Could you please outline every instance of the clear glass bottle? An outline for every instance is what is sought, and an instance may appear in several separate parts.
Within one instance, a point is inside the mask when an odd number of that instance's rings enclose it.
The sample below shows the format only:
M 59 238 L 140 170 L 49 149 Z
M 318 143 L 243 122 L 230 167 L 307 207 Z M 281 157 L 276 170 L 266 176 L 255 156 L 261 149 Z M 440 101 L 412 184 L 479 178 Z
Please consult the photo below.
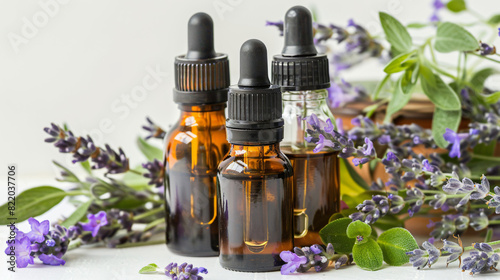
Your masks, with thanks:
M 248 40 L 242 46 L 240 52 L 240 78 L 238 84 L 229 88 L 227 129 L 228 141 L 231 145 L 230 152 L 220 164 L 218 170 L 219 222 L 220 265 L 227 269 L 250 272 L 279 270 L 283 262 L 278 255 L 283 251 L 293 250 L 293 189 L 291 185 L 292 167 L 288 159 L 280 150 L 280 142 L 283 138 L 283 127 L 281 93 L 280 87 L 271 85 L 268 77 L 267 64 L 267 51 L 265 46 L 260 40 Z
M 188 51 L 186 55 L 177 56 L 175 60 L 175 85 L 173 98 L 181 111 L 181 117 L 166 135 L 164 164 L 166 177 L 165 182 L 166 242 L 168 248 L 175 253 L 188 256 L 218 256 L 218 225 L 216 176 L 218 164 L 229 150 L 229 144 L 226 140 L 225 113 L 229 81 L 229 66 L 227 55 L 214 52 L 213 45 L 213 22 L 209 15 L 202 13 L 197 13 L 190 18 L 188 25 Z
M 327 90 L 320 90 L 283 92 L 283 117 L 285 121 L 285 135 L 280 147 L 290 161 L 294 170 L 293 184 L 294 188 L 294 224 L 295 246 L 308 246 L 322 243 L 318 231 L 327 224 L 331 215 L 340 211 L 340 188 L 338 152 L 324 150 L 317 153 L 312 152 L 316 145 L 306 142 L 307 131 L 309 125 L 305 118 L 310 117 L 313 113 L 320 119 L 325 121 L 332 116 L 326 102 Z
M 283 98 L 283 117 L 285 121 L 285 135 L 282 144 L 282 150 L 291 161 L 294 171 L 293 183 L 294 191 L 294 224 L 295 246 L 308 246 L 322 243 L 319 234 L 320 229 L 326 225 L 331 215 L 340 210 L 340 194 L 339 163 L 336 152 L 324 150 L 317 153 L 312 152 L 316 145 L 308 143 L 305 139 L 309 125 L 305 119 L 315 114 L 319 119 L 325 121 L 329 118 L 333 118 L 326 103 L 327 93 L 326 89 L 330 86 L 329 65 L 327 57 L 323 54 L 318 54 L 313 41 L 312 16 L 307 8 L 300 6 L 294 6 L 287 11 L 284 22 L 284 35 L 285 43 L 281 54 L 274 56 L 272 68 L 273 84 L 282 86 Z

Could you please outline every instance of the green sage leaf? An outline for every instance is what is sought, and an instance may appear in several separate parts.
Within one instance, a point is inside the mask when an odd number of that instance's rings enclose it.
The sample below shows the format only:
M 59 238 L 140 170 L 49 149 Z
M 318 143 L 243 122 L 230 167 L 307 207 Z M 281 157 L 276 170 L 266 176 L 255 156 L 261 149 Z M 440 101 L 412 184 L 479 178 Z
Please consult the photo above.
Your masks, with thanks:
M 409 258 L 405 253 L 419 248 L 417 243 L 415 239 L 409 231 L 403 228 L 392 228 L 382 233 L 379 237 L 377 241 L 378 244 L 382 250 L 383 254 L 383 258 L 386 263 L 393 266 L 399 266 L 405 264 L 409 262 Z
M 387 41 L 396 49 L 400 52 L 408 52 L 412 47 L 412 39 L 405 26 L 400 23 L 397 19 L 386 13 L 380 11 L 379 15 L 382 26 L 386 35 Z
M 358 236 L 362 236 L 366 238 L 362 241 L 364 241 L 368 239 L 368 238 L 371 234 L 372 230 L 371 226 L 363 222 L 358 220 L 353 222 L 349 224 L 346 231 L 347 237 L 351 238 L 355 238 Z
M 394 93 L 389 102 L 388 105 L 384 122 L 390 122 L 392 115 L 397 112 L 401 109 L 408 103 L 411 98 L 411 94 L 405 94 L 402 89 L 402 80 L 404 76 L 404 74 L 398 81 L 394 90 Z
M 473 89 L 477 92 L 483 92 L 484 86 L 485 81 L 491 76 L 500 73 L 500 71 L 496 69 L 492 68 L 485 68 L 478 71 L 473 74 L 470 80 L 470 84 L 471 84 Z
M 152 263 L 140 269 L 139 273 L 142 274 L 155 273 L 157 272 L 159 268 L 156 264 Z
M 354 245 L 352 253 L 353 255 L 353 259 L 357 266 L 365 270 L 373 271 L 378 270 L 382 266 L 384 258 L 382 250 L 377 242 L 370 238 L 365 238 L 366 242 Z
M 431 101 L 435 104 L 437 108 L 448 111 L 461 109 L 461 104 L 460 100 L 457 95 L 450 86 L 443 81 L 439 75 L 433 74 L 436 83 L 434 87 L 425 75 L 421 81 L 422 88 L 424 92 Z
M 486 103 L 491 104 L 496 104 L 500 99 L 500 91 L 484 96 Z
M 495 25 L 500 24 L 500 14 L 496 14 L 489 18 L 487 22 L 492 25 Z
M 65 220 L 61 225 L 67 228 L 76 224 L 80 221 L 82 220 L 82 218 L 86 216 L 87 212 L 88 209 L 93 202 L 95 200 L 91 199 L 90 198 L 87 202 L 83 203 L 67 218 Z
M 444 22 L 437 27 L 437 33 L 435 41 L 435 47 L 436 51 L 440 52 L 445 53 L 456 51 L 473 51 L 477 49 L 479 44 L 475 37 L 472 34 L 462 27 L 456 24 L 448 22 Z
M 406 26 L 408 28 L 419 29 L 429 26 L 429 24 L 423 23 L 411 23 Z
M 457 131 L 459 125 L 461 121 L 461 117 L 462 111 L 460 110 L 451 111 L 447 110 L 443 110 L 438 107 L 436 107 L 434 112 L 432 124 L 432 134 L 435 141 L 438 146 L 442 148 L 446 148 L 449 144 L 444 138 L 443 135 L 447 128 Z
M 413 50 L 412 52 L 404 53 L 399 55 L 395 57 L 385 66 L 384 71 L 384 72 L 388 74 L 397 73 L 405 70 L 411 66 L 413 65 L 409 64 L 403 63 L 408 60 L 415 52 Z
M 0 224 L 3 225 L 9 224 L 8 218 L 16 217 L 17 218 L 16 222 L 21 222 L 29 218 L 38 216 L 44 213 L 60 203 L 67 194 L 64 190 L 50 186 L 41 186 L 39 187 L 31 188 L 19 194 L 16 198 L 15 205 L 16 209 L 13 213 L 16 215 L 12 216 L 10 215 L 9 206 L 8 202 L 0 207 Z
M 162 160 L 163 156 L 163 151 L 160 149 L 150 144 L 140 137 L 138 137 L 137 140 L 137 144 L 139 148 L 141 151 L 149 161 L 153 161 L 155 159 Z
M 449 10 L 456 13 L 463 11 L 467 9 L 466 4 L 464 0 L 452 0 L 448 2 L 446 6 L 447 6 L 448 10 Z
M 345 254 L 351 253 L 356 240 L 355 238 L 349 238 L 346 233 L 347 228 L 352 221 L 350 218 L 346 217 L 344 218 L 340 218 L 331 222 L 324 227 L 320 230 L 319 234 L 323 243 L 326 244 L 331 243 L 334 248 L 336 253 Z

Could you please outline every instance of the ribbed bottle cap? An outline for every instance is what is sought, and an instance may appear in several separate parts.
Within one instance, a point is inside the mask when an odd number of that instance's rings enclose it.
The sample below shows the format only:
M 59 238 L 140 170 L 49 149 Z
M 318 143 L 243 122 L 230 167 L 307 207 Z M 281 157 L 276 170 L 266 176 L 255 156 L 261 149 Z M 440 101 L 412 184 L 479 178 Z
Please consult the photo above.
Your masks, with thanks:
M 280 142 L 283 138 L 283 128 L 281 91 L 279 86 L 271 85 L 268 76 L 267 53 L 265 45 L 261 41 L 252 39 L 245 42 L 240 49 L 240 78 L 238 84 L 229 88 L 228 107 L 228 118 L 226 122 L 228 142 L 235 144 L 257 144 L 275 143 Z
M 211 17 L 205 13 L 197 13 L 190 18 L 188 24 L 188 51 L 186 55 L 177 56 L 175 60 L 175 79 L 174 102 L 178 103 L 193 104 L 204 104 L 221 103 L 227 101 L 227 89 L 230 85 L 229 68 L 228 58 L 226 54 L 216 53 L 214 49 L 213 22 Z
M 326 55 L 322 54 L 317 54 L 313 39 L 312 17 L 309 10 L 302 6 L 294 6 L 287 11 L 284 23 L 284 33 L 285 43 L 281 55 L 275 55 L 272 64 L 272 77 L 273 83 L 281 86 L 283 91 L 315 90 L 322 89 L 330 87 L 329 64 Z

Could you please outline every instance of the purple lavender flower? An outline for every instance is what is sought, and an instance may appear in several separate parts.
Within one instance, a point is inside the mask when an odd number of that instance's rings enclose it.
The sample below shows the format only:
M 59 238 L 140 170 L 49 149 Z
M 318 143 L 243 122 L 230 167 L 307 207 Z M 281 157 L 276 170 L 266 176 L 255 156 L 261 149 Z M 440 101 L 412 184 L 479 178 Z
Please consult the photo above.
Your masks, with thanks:
M 165 171 L 163 164 L 163 163 L 156 159 L 154 161 L 150 162 L 148 162 L 142 165 L 145 169 L 147 169 L 148 173 L 144 173 L 143 176 L 150 179 L 148 183 L 149 185 L 153 185 L 157 187 L 161 187 L 163 186 Z
M 26 234 L 27 238 L 28 236 L 31 242 L 36 242 L 40 243 L 44 241 L 45 239 L 45 235 L 49 233 L 49 229 L 50 225 L 48 220 L 42 221 L 41 223 L 39 222 L 35 219 L 31 217 L 31 218 L 27 219 L 31 227 L 31 231 Z
M 444 139 L 450 143 L 452 145 L 449 156 L 453 158 L 454 157 L 460 158 L 461 154 L 461 150 L 460 145 L 461 140 L 468 136 L 466 135 L 468 134 L 459 134 L 448 128 L 446 128 L 446 132 L 443 135 Z
M 39 257 L 39 258 L 44 264 L 49 265 L 55 266 L 64 265 L 65 263 L 65 261 L 64 260 L 59 258 L 52 254 L 47 255 L 45 254 L 41 254 Z
M 463 247 L 458 244 L 454 242 L 449 241 L 445 239 L 443 241 L 443 247 L 442 249 L 447 252 L 451 254 L 450 255 L 447 259 L 447 265 L 459 259 L 462 255 L 464 251 Z
M 296 254 L 289 251 L 283 251 L 280 253 L 280 257 L 286 264 L 281 267 L 281 274 L 283 275 L 287 275 L 296 272 L 300 265 L 306 264 L 309 260 L 304 256 L 299 256 Z
M 200 274 L 202 273 L 205 274 L 209 273 L 207 269 L 203 267 L 195 267 L 191 264 L 183 263 L 181 265 L 177 265 L 177 263 L 171 263 L 165 267 L 165 275 L 169 277 L 173 280 L 184 280 L 182 279 L 189 280 L 203 280 L 203 278 Z
M 433 10 L 432 17 L 431 15 L 430 21 L 432 22 L 436 22 L 440 21 L 440 19 L 438 13 L 441 9 L 445 7 L 445 4 L 440 0 L 434 0 L 432 4 Z
M 495 212 L 496 214 L 500 214 L 500 187 L 496 186 L 494 189 L 495 194 L 487 203 L 488 207 L 493 208 L 495 208 Z
M 496 48 L 495 46 L 491 46 L 485 43 L 481 42 L 480 43 L 480 47 L 476 50 L 480 52 L 480 56 L 481 54 L 483 56 L 496 54 Z
M 103 226 L 107 225 L 108 223 L 106 212 L 102 211 L 101 211 L 96 214 L 96 215 L 92 214 L 88 214 L 87 217 L 89 221 L 87 222 L 89 223 L 80 223 L 84 231 L 88 231 L 92 232 L 93 237 L 97 236 L 99 229 Z
M 420 249 L 416 249 L 412 251 L 406 253 L 410 258 L 410 263 L 412 263 L 413 267 L 417 267 L 417 269 L 421 269 L 427 266 L 431 267 L 435 263 L 436 263 L 439 258 L 441 254 L 439 250 L 432 244 L 425 240 L 422 246 L 424 250 Z
M 32 245 L 29 237 L 25 236 L 19 239 L 17 239 L 17 234 L 16 236 L 15 243 L 14 248 L 15 246 L 16 264 L 18 268 L 24 268 L 28 266 L 28 264 L 34 264 L 34 258 L 32 254 L 31 245 Z M 10 253 L 10 247 L 9 245 L 5 251 L 6 255 Z
M 336 108 L 344 106 L 345 104 L 360 100 L 361 100 L 367 97 L 367 94 L 364 88 L 354 86 L 342 79 L 341 78 L 341 82 L 337 83 L 333 81 L 331 82 L 331 86 L 327 89 L 328 93 L 328 99 L 329 103 L 332 108 Z
M 470 274 L 473 275 L 473 274 L 485 272 L 489 270 L 496 270 L 497 265 L 500 260 L 500 255 L 493 252 L 493 248 L 489 245 L 485 243 L 475 243 L 474 246 L 475 251 L 470 252 L 470 256 L 463 260 L 463 264 L 462 269 L 463 271 L 470 270 Z
M 489 224 L 489 220 L 488 217 L 484 211 L 484 209 L 480 209 L 479 211 L 475 212 L 469 214 L 470 221 L 470 225 L 474 230 L 479 231 L 486 228 Z
M 274 22 L 270 21 L 266 21 L 265 27 L 266 26 L 273 26 L 277 27 L 280 33 L 280 36 L 283 36 L 284 30 L 284 22 L 281 20 L 279 21 Z
M 165 137 L 166 133 L 161 127 L 157 125 L 148 117 L 146 117 L 146 121 L 149 123 L 146 125 L 142 126 L 142 128 L 150 133 L 149 135 L 144 138 L 147 140 L 151 138 L 163 139 Z

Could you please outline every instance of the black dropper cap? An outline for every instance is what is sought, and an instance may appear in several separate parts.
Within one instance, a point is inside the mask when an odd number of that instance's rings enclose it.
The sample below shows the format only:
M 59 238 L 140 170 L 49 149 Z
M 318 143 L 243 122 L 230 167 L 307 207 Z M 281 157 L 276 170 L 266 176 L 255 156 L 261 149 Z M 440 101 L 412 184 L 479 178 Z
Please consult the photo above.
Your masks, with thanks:
M 260 40 L 252 39 L 245 42 L 240 49 L 240 78 L 238 84 L 230 87 L 228 95 L 228 118 L 226 124 L 228 142 L 235 144 L 258 145 L 276 143 L 280 142 L 283 138 L 283 128 L 281 91 L 279 86 L 271 85 L 268 76 L 267 53 L 266 47 Z
M 318 54 L 313 40 L 312 15 L 308 9 L 302 6 L 294 6 L 288 10 L 285 16 L 284 27 L 284 32 L 285 44 L 281 55 L 275 55 L 272 64 L 272 77 L 273 83 L 281 86 L 283 91 L 297 91 L 323 89 L 330 87 L 329 64 L 326 55 L 322 54 Z
M 175 60 L 175 79 L 174 102 L 184 104 L 190 104 L 197 105 L 205 104 L 222 103 L 227 101 L 227 91 L 230 84 L 228 58 L 226 54 L 216 53 L 214 49 L 214 41 L 213 20 L 207 13 L 196 13 L 189 19 L 188 26 L 188 51 L 186 55 L 177 56 Z

